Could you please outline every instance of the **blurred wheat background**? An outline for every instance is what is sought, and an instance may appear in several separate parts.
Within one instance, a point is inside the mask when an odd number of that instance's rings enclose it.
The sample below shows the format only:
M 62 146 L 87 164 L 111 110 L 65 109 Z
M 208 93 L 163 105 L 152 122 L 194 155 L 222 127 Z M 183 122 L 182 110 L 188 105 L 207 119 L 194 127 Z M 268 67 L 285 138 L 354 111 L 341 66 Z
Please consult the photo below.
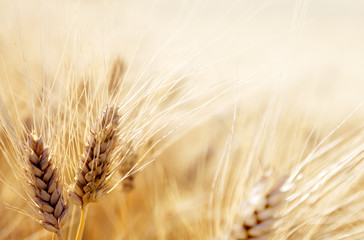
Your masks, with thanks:
M 34 132 L 41 136 L 51 150 L 55 167 L 61 177 L 69 213 L 62 230 L 63 239 L 75 239 L 80 217 L 80 209 L 72 202 L 68 193 L 72 188 L 90 131 L 100 119 L 107 106 L 119 106 L 121 116 L 118 124 L 117 145 L 113 147 L 112 164 L 113 168 L 107 194 L 98 202 L 89 204 L 82 239 L 285 239 L 364 239 L 364 231 L 363 116 L 364 69 L 364 2 L 353 0 L 344 1 L 334 0 L 279 0 L 261 1 L 247 0 L 179 1 L 175 0 L 91 1 L 0 0 L 0 11 L 0 239 L 57 239 L 56 235 L 41 227 L 37 207 L 27 183 L 23 151 L 27 134 Z

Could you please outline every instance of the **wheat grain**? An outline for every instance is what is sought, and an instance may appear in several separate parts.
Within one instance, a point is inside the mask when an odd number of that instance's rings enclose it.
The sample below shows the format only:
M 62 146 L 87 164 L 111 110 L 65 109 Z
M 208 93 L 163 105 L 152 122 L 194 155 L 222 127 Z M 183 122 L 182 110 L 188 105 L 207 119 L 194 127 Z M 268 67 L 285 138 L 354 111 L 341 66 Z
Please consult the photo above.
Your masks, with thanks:
M 48 147 L 44 143 L 42 139 L 33 133 L 32 134 L 28 134 L 26 143 L 24 146 L 28 162 L 27 176 L 34 194 L 34 198 L 42 220 L 40 222 L 43 227 L 47 230 L 61 235 L 61 227 L 65 221 L 68 210 L 68 206 L 63 193 L 63 189 L 57 168 L 53 165 L 52 158 L 50 155 Z

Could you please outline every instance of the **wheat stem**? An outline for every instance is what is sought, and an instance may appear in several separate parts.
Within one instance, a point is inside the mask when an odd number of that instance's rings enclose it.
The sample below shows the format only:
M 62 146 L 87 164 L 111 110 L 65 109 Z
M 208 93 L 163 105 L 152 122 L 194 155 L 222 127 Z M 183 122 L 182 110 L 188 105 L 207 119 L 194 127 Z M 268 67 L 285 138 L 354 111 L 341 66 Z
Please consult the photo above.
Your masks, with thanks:
M 82 238 L 84 228 L 86 219 L 87 211 L 87 206 L 81 208 L 81 217 L 78 229 L 76 240 L 81 240 Z
M 58 235 L 57 233 L 57 237 L 59 240 L 63 240 L 64 239 L 62 234 L 60 232 Z

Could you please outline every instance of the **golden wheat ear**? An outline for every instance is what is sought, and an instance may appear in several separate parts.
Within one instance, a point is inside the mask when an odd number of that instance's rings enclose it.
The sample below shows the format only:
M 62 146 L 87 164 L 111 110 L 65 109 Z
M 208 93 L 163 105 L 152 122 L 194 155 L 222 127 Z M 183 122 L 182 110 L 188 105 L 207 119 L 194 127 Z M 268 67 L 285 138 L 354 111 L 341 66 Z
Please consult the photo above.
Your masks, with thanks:
M 27 135 L 27 138 L 24 147 L 28 164 L 28 169 L 26 169 L 29 182 L 33 191 L 33 198 L 34 196 L 36 206 L 42 219 L 40 222 L 43 227 L 47 230 L 56 233 L 61 236 L 61 227 L 65 221 L 68 210 L 68 206 L 65 200 L 63 192 L 63 186 L 56 166 L 53 165 L 52 159 L 48 148 L 40 137 L 32 133 Z
M 97 201 L 103 197 L 109 188 L 108 186 L 108 182 L 111 176 L 112 170 L 112 161 L 111 157 L 117 143 L 116 137 L 118 124 L 120 117 L 118 108 L 112 106 L 106 108 L 103 112 L 101 117 L 90 132 L 87 140 L 85 146 L 77 172 L 74 185 L 69 194 L 75 204 L 85 208 L 88 203 Z
M 280 205 L 285 201 L 286 193 L 288 189 L 285 185 L 287 178 L 285 177 L 281 178 L 274 186 L 267 190 L 263 190 L 266 186 L 266 181 L 268 176 L 264 176 L 263 178 L 255 187 L 249 203 L 243 206 L 243 211 L 247 211 L 246 213 L 237 217 L 229 239 L 243 240 L 252 239 L 266 239 L 274 229 L 273 225 L 278 220 L 277 213 Z

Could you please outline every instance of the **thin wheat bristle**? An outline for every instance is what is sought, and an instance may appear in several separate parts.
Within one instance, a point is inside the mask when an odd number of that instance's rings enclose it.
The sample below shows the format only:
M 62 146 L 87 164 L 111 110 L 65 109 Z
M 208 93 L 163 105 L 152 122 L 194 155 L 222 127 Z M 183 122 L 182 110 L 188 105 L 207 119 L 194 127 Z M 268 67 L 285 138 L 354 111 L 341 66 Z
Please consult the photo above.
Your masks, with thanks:
M 111 172 L 111 156 L 116 145 L 116 136 L 119 118 L 118 108 L 112 106 L 105 109 L 99 122 L 98 121 L 90 132 L 81 158 L 80 165 L 75 178 L 75 183 L 73 188 L 69 194 L 74 203 L 84 208 L 88 203 L 97 201 L 105 195 L 108 189 L 107 185 Z
M 42 219 L 40 222 L 43 227 L 47 230 L 61 235 L 61 226 L 65 221 L 68 210 L 68 206 L 63 193 L 63 189 L 57 168 L 53 165 L 52 158 L 50 155 L 48 147 L 46 146 L 41 138 L 34 134 L 28 134 L 26 143 L 24 146 L 29 165 L 28 173 L 29 181 L 33 190 L 35 202 Z
M 262 191 L 262 189 L 266 183 L 264 177 L 263 180 L 255 186 L 254 193 L 250 200 L 251 200 L 247 207 L 249 210 L 248 214 L 238 216 L 238 219 L 234 225 L 231 234 L 230 239 L 237 239 L 241 240 L 252 239 L 266 239 L 269 235 L 274 229 L 273 226 L 277 219 L 276 212 L 278 211 L 278 207 L 284 202 L 285 195 L 285 191 L 283 188 L 284 183 L 286 182 L 286 178 L 281 178 L 278 182 L 274 187 L 267 191 Z M 243 209 L 244 212 L 247 209 Z

